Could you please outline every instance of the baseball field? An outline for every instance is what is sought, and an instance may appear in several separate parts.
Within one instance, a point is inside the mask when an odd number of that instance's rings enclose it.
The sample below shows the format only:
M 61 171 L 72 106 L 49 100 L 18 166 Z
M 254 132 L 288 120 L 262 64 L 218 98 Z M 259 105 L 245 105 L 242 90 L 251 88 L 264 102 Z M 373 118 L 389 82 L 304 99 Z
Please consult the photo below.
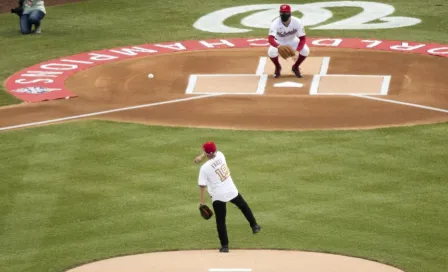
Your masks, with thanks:
M 254 236 L 237 208 L 229 205 L 227 217 L 231 256 L 238 256 L 238 250 L 287 250 L 328 253 L 374 261 L 407 272 L 448 272 L 448 57 L 448 3 L 444 0 L 326 1 L 289 1 L 290 5 L 298 5 L 294 15 L 317 23 L 306 27 L 312 53 L 306 65 L 330 59 L 328 74 L 392 75 L 388 95 L 355 94 L 311 96 L 306 88 L 314 84 L 316 76 L 307 73 L 303 80 L 287 76 L 279 81 L 268 79 L 262 96 L 258 96 L 257 81 L 241 80 L 235 76 L 255 71 L 268 47 L 249 48 L 240 41 L 267 37 L 268 30 L 257 14 L 281 4 L 262 0 L 181 1 L 169 0 L 134 1 L 114 0 L 96 0 L 48 6 L 40 35 L 20 35 L 17 15 L 5 13 L 17 3 L 1 2 L 0 28 L 0 125 L 0 272 L 64 272 L 86 264 L 115 257 L 163 251 L 204 250 L 204 258 L 215 258 L 219 245 L 214 220 L 206 221 L 199 214 L 198 166 L 192 162 L 204 142 L 212 139 L 226 156 L 235 183 L 249 204 L 263 230 Z M 176 42 L 192 45 L 190 52 L 163 52 L 156 56 L 138 54 L 112 62 L 84 67 L 64 79 L 64 87 L 75 93 L 71 98 L 24 104 L 7 86 L 19 71 L 40 63 L 90 52 L 143 45 L 149 48 Z M 374 50 L 379 41 L 400 41 L 400 47 L 425 50 L 428 44 L 437 44 L 436 54 Z M 230 75 L 233 79 L 214 85 L 198 79 L 191 96 L 186 89 L 192 74 Z M 371 44 L 372 48 L 329 48 L 318 44 L 320 38 L 356 41 Z M 226 44 L 223 40 L 232 42 L 236 48 L 198 49 L 195 41 Z M 240 6 L 252 6 L 229 12 L 228 16 L 210 16 L 217 22 L 199 23 L 207 14 Z M 235 93 L 215 93 L 211 90 L 227 84 Z M 341 271 L 303 267 L 294 271 Z M 156 270 L 120 267 L 121 271 L 160 271 Z M 285 80 L 298 88 L 274 87 Z M 367 84 L 363 78 L 353 86 L 361 88 Z M 264 271 L 252 262 L 252 272 Z M 242 95 L 236 89 L 241 87 L 250 90 Z M 204 270 L 175 270 L 190 272 L 208 272 Z M 324 2 L 325 12 L 315 4 Z M 298 4 L 311 4 L 304 9 Z M 357 16 L 358 20 L 342 21 Z M 196 255 L 191 261 L 201 262 Z M 165 263 L 176 262 L 168 257 Z

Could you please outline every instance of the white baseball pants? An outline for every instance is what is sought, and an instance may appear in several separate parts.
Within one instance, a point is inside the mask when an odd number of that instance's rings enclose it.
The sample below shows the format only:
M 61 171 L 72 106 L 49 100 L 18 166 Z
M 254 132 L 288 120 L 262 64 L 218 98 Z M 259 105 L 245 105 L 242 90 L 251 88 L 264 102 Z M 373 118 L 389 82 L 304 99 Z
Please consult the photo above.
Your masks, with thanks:
M 295 38 L 293 41 L 286 43 L 277 42 L 281 45 L 287 45 L 293 48 L 293 50 L 297 50 L 300 40 L 299 38 Z M 270 46 L 268 50 L 268 55 L 271 59 L 272 58 L 278 57 L 278 49 L 272 46 Z M 299 52 L 301 56 L 308 57 L 310 53 L 310 51 L 309 47 L 305 44 L 301 51 Z

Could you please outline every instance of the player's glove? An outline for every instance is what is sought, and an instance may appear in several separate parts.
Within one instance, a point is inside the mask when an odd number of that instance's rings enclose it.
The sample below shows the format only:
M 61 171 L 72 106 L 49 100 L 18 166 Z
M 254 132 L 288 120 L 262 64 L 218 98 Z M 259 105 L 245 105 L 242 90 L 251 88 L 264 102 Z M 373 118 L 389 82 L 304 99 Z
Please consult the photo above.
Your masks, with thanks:
M 206 205 L 200 204 L 199 210 L 201 215 L 204 219 L 209 220 L 213 215 L 213 211 Z
M 285 45 L 282 45 L 278 46 L 278 51 L 280 56 L 284 59 L 288 59 L 290 57 L 294 57 L 295 55 L 295 51 L 289 46 Z

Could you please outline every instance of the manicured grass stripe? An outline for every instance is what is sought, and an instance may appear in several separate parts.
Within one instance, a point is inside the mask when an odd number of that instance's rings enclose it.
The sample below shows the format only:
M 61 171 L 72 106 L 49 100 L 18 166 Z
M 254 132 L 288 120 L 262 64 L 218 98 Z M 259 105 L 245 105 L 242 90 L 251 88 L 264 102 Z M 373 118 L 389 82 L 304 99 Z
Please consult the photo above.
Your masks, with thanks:
M 235 181 L 263 227 L 262 235 L 252 236 L 247 223 L 236 208 L 230 205 L 228 211 L 229 236 L 232 248 L 280 248 L 322 251 L 357 256 L 389 263 L 409 271 L 443 271 L 445 264 L 448 217 L 445 178 L 448 174 L 444 161 L 448 154 L 444 139 L 448 129 L 448 124 L 359 131 L 263 132 L 153 127 L 122 123 L 85 121 L 2 133 L 0 137 L 1 171 L 9 171 L 16 196 L 33 196 L 34 202 L 15 202 L 13 208 L 2 212 L 2 225 L 7 227 L 0 238 L 7 251 L 0 253 L 0 259 L 12 271 L 57 271 L 77 264 L 119 255 L 173 249 L 216 248 L 218 244 L 214 222 L 202 220 L 198 213 L 198 189 L 196 185 L 198 166 L 191 161 L 198 152 L 203 141 L 213 139 L 226 154 Z M 54 194 L 59 196 L 51 208 L 41 203 Z M 2 191 L 1 206 L 13 199 Z M 32 172 L 33 179 L 23 177 Z M 31 130 L 34 137 L 26 137 Z

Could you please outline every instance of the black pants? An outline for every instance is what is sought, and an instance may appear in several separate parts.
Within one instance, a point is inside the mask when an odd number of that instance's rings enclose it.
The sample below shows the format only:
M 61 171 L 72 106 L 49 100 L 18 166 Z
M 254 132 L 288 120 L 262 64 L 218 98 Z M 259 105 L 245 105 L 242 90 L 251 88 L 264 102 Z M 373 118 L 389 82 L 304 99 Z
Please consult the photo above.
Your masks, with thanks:
M 218 234 L 220 240 L 221 246 L 228 246 L 229 243 L 228 238 L 226 224 L 226 202 L 216 200 L 213 203 L 213 207 L 215 215 L 216 222 Z M 230 202 L 237 206 L 241 211 L 249 223 L 251 227 L 255 226 L 257 223 L 252 212 L 250 208 L 240 193 L 234 198 Z

